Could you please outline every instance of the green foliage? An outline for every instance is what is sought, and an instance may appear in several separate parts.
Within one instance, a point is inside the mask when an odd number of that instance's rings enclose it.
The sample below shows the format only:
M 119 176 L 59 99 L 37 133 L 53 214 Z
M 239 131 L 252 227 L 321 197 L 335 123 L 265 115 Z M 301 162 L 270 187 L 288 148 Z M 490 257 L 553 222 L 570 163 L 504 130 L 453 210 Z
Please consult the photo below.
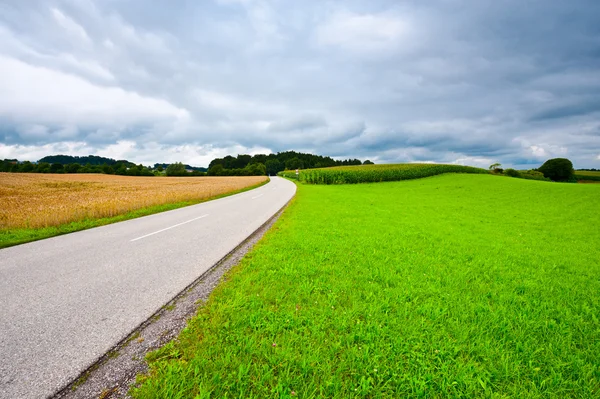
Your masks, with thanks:
M 562 182 L 566 182 L 572 179 L 574 172 L 573 165 L 571 161 L 567 159 L 563 158 L 554 158 L 546 161 L 538 170 L 544 174 L 544 176 L 554 181 Z
M 116 161 L 112 159 L 94 156 L 80 157 L 74 157 L 62 155 L 43 157 L 36 165 L 28 161 L 20 162 L 16 160 L 5 160 L 0 163 L 0 172 L 27 173 L 98 173 L 137 176 L 152 176 L 154 175 L 150 169 L 142 165 L 136 165 L 125 160 Z M 74 160 L 92 161 L 82 166 L 78 163 L 73 163 Z M 42 160 L 51 160 L 56 161 L 51 164 Z M 107 163 L 98 163 L 102 161 L 107 161 Z
M 211 166 L 208 170 L 208 175 L 213 176 L 263 176 L 267 174 L 267 170 L 264 164 L 260 163 L 254 163 L 246 165 L 244 168 L 229 169 L 225 169 L 222 164 L 218 163 Z
M 296 157 L 294 158 L 288 159 L 285 163 L 285 168 L 291 170 L 299 169 L 304 168 L 304 164 L 303 161 Z
M 19 172 L 26 173 L 30 173 L 34 171 L 35 169 L 35 165 L 33 165 L 30 161 L 26 161 L 19 165 Z
M 507 169 L 503 171 L 506 176 L 515 177 L 521 177 L 521 176 L 520 172 L 514 169 L 510 168 Z
M 254 163 L 247 165 L 244 169 L 244 175 L 249 176 L 262 176 L 266 175 L 266 168 L 264 164 L 260 163 Z
M 150 356 L 150 372 L 133 391 L 134 398 L 595 398 L 600 394 L 600 259 L 597 246 L 600 241 L 600 185 L 560 185 L 482 175 L 445 175 L 428 179 L 378 184 L 328 186 L 299 185 L 297 197 L 266 236 L 217 289 L 176 341 Z
M 500 169 L 501 165 L 500 163 L 495 163 L 489 166 L 489 170 L 493 171 L 499 169 Z
M 279 172 L 284 170 L 285 166 L 277 159 L 270 159 L 266 161 L 265 165 L 267 174 L 270 175 L 277 175 Z
M 191 166 L 187 164 L 184 164 L 185 169 L 192 172 L 188 172 L 190 175 L 195 176 L 202 176 L 206 174 L 203 173 L 208 171 L 207 170 L 207 168 L 201 167 L 197 167 Z M 159 172 L 163 172 L 169 165 L 168 163 L 155 163 L 154 165 L 154 169 Z M 204 172 L 200 175 L 198 172 Z
M 169 165 L 166 169 L 166 175 L 169 176 L 186 176 L 187 172 L 184 165 L 180 162 L 176 162 Z
M 550 181 L 551 180 L 545 177 L 544 177 L 543 173 L 536 170 L 529 170 L 525 171 L 521 171 L 520 173 L 520 177 L 525 179 L 532 180 L 546 181 Z
M 299 180 L 311 184 L 347 184 L 405 180 L 414 179 L 432 176 L 447 173 L 473 173 L 484 174 L 488 173 L 486 170 L 467 166 L 455 165 L 431 164 L 384 164 L 379 165 L 338 167 L 319 169 L 301 170 L 299 176 Z M 285 177 L 292 178 L 296 178 L 295 171 L 286 171 L 279 174 Z
M 363 165 L 374 165 L 374 162 L 373 162 L 369 160 L 365 160 L 363 163 Z
M 65 165 L 65 172 L 68 173 L 79 173 L 77 172 L 81 169 L 81 165 L 77 163 L 73 163 L 75 164 L 71 164 Z
M 64 165 L 77 163 L 81 165 L 92 165 L 96 166 L 109 165 L 113 165 L 119 162 L 111 158 L 107 158 L 103 157 L 90 155 L 88 156 L 80 156 L 58 155 L 52 155 L 41 158 L 38 162 L 43 162 L 52 164 L 55 163 Z
M 347 165 L 362 165 L 361 161 L 357 159 L 337 160 L 328 157 L 291 151 L 287 151 L 274 154 L 257 154 L 252 156 L 248 155 L 240 154 L 236 157 L 231 156 L 227 156 L 223 158 L 217 158 L 211 161 L 208 168 L 213 170 L 212 175 L 218 175 L 216 173 L 220 173 L 220 175 L 239 175 L 244 168 L 248 165 L 256 163 L 261 163 L 265 165 L 268 174 L 275 174 L 285 169 L 310 168 L 318 168 Z M 222 165 L 222 169 L 213 169 L 218 164 Z

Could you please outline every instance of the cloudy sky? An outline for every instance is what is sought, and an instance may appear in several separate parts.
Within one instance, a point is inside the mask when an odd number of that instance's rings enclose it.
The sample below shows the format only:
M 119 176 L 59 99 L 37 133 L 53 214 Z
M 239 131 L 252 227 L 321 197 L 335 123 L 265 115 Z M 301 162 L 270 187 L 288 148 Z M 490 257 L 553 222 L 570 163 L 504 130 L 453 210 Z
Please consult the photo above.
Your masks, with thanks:
M 1 0 L 0 9 L 0 158 L 36 159 L 49 154 L 100 155 L 147 164 L 178 161 L 204 167 L 216 156 L 296 150 L 344 158 L 370 159 L 378 163 L 429 161 L 485 166 L 495 162 L 521 168 L 536 166 L 550 157 L 569 157 L 578 168 L 600 166 L 600 0 L 345 0 L 179 0 L 165 1 L 125 0 Z

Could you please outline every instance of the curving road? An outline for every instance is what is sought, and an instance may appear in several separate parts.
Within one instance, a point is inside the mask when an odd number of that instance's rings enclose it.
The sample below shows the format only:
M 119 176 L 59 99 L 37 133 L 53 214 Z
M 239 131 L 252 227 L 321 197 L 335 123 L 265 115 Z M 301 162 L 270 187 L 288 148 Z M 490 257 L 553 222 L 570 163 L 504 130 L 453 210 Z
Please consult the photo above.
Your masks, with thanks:
M 87 368 L 165 304 L 236 247 L 270 218 L 294 196 L 296 189 L 294 184 L 282 178 L 272 177 L 269 183 L 259 188 L 232 196 L 176 210 L 0 250 L 0 398 L 43 398 L 51 395 L 75 379 Z

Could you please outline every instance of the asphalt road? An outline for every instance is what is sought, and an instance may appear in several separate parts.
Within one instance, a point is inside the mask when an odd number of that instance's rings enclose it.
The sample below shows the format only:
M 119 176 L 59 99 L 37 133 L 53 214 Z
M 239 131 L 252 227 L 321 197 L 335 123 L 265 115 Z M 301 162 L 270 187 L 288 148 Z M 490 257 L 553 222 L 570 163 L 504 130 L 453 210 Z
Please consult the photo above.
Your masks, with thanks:
M 295 195 L 296 185 L 284 179 L 273 176 L 270 183 L 254 190 L 193 206 L 0 250 L 0 398 L 43 398 L 51 395 L 69 383 L 149 317 L 242 242 L 287 203 Z

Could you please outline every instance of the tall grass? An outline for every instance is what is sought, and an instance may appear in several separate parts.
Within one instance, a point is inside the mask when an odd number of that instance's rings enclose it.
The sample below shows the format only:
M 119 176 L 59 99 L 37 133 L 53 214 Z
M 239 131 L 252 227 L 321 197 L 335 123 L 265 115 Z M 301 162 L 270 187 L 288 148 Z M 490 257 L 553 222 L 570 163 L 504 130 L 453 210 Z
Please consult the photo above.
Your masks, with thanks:
M 281 173 L 282 176 L 290 178 L 296 178 L 300 181 L 312 184 L 349 184 L 406 180 L 415 179 L 448 173 L 468 173 L 483 174 L 490 173 L 486 170 L 469 166 L 438 164 L 384 164 L 380 165 L 347 166 L 327 168 L 302 170 L 297 177 L 295 171 L 285 171 Z

